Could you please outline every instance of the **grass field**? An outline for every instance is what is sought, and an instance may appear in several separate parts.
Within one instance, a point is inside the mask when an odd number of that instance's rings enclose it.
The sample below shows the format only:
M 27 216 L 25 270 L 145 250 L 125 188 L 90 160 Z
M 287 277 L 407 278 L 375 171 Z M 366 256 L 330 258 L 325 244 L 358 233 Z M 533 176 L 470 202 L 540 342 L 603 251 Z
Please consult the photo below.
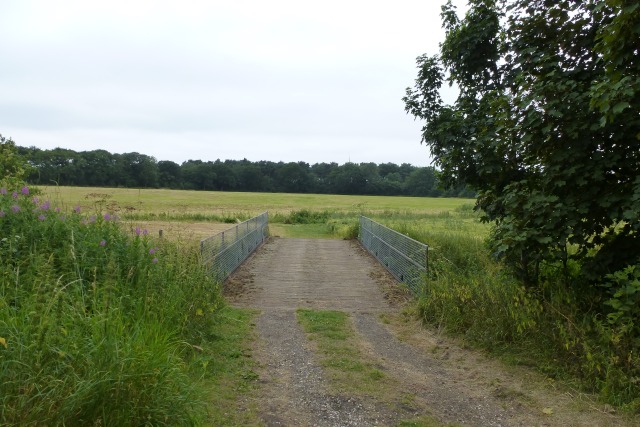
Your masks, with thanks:
M 304 209 L 346 212 L 357 211 L 377 212 L 392 211 L 409 211 L 417 213 L 429 213 L 450 211 L 464 204 L 472 203 L 472 199 L 372 196 L 267 193 L 198 191 L 153 189 L 124 189 L 81 187 L 40 187 L 50 200 L 60 200 L 70 209 L 76 206 L 92 208 L 96 205 L 125 213 L 182 215 L 186 217 L 190 214 L 216 215 L 222 217 L 240 214 L 253 216 L 266 211 L 274 213 L 288 213 L 292 211 Z
M 239 222 L 266 211 L 270 214 L 271 234 L 284 237 L 341 238 L 361 213 L 376 218 L 408 222 L 436 216 L 442 217 L 432 223 L 440 227 L 449 225 L 458 230 L 468 219 L 450 213 L 474 203 L 471 199 L 331 195 L 305 194 L 220 192 L 142 189 L 123 189 L 84 187 L 41 187 L 45 198 L 69 211 L 79 206 L 84 211 L 95 211 L 116 214 L 131 228 L 141 227 L 156 235 L 161 229 L 165 237 L 194 241 L 210 236 L 231 227 L 233 223 Z M 300 220 L 299 215 L 292 218 L 292 214 L 300 211 L 323 212 L 323 217 Z M 476 223 L 474 215 L 472 223 Z
M 477 214 L 471 210 L 474 199 L 303 194 L 193 191 L 187 190 L 137 189 L 82 187 L 58 187 L 40 187 L 45 198 L 69 211 L 77 207 L 86 212 L 95 211 L 119 215 L 124 227 L 132 230 L 138 227 L 148 230 L 150 234 L 157 236 L 161 229 L 164 237 L 192 244 L 232 227 L 236 223 L 250 218 L 265 211 L 269 212 L 270 233 L 274 236 L 297 238 L 347 238 L 354 237 L 359 215 L 365 215 L 417 239 L 423 239 L 435 235 L 453 239 L 470 237 L 480 242 L 486 238 L 489 227 L 479 223 Z M 438 244 L 435 240 L 431 245 L 434 250 L 438 249 Z

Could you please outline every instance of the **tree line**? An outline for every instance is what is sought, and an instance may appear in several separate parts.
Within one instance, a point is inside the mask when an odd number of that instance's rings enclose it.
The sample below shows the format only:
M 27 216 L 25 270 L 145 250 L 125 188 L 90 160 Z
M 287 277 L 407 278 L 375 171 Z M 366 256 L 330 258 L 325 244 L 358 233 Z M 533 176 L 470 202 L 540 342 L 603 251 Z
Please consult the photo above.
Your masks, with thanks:
M 436 169 L 432 167 L 417 167 L 410 164 L 377 163 L 318 163 L 311 165 L 304 162 L 284 162 L 237 160 L 213 161 L 189 160 L 181 164 L 166 160 L 157 161 L 154 157 L 135 152 L 119 154 L 98 150 L 77 152 L 73 150 L 60 148 L 45 150 L 34 147 L 18 147 L 18 151 L 32 167 L 27 179 L 29 183 L 37 185 L 53 185 L 142 188 L 162 188 L 195 190 L 308 193 L 368 195 L 394 195 L 444 197 L 473 197 L 474 193 L 460 186 L 447 189 L 441 188 Z

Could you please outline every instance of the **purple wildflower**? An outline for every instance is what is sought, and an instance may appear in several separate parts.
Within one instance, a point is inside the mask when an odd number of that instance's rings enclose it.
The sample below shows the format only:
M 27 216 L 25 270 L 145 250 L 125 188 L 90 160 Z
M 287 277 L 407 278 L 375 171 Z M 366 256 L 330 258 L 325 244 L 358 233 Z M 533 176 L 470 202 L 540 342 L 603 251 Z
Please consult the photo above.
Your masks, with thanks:
M 38 220 L 43 221 L 46 219 L 46 216 L 42 214 L 38 216 Z
M 62 210 L 58 207 L 56 207 L 55 210 L 56 213 L 60 213 L 61 211 Z
M 152 259 L 152 263 L 154 264 L 157 264 L 158 263 L 158 259 L 159 258 L 155 257 Z
M 7 191 L 5 187 L 1 187 L 3 188 L 0 188 L 0 194 L 2 195 L 6 195 L 7 193 Z
M 39 200 L 39 198 L 38 197 L 34 197 L 33 196 L 32 201 L 34 204 L 38 204 Z
M 142 233 L 144 235 L 148 235 L 149 233 L 147 229 L 144 229 Z
M 156 250 L 154 248 L 150 248 L 152 249 L 149 249 L 149 254 L 153 255 L 154 253 L 155 255 Z
M 103 247 L 106 246 L 106 242 L 105 240 L 101 240 L 99 244 L 102 248 Z
M 16 213 L 20 212 L 21 209 L 20 208 L 18 205 L 13 205 L 11 208 L 12 212 Z
M 73 210 L 75 213 L 79 214 L 81 212 L 81 208 L 78 204 L 78 206 L 74 207 Z
M 96 217 L 97 216 L 93 215 L 89 217 L 89 221 L 90 223 L 94 223 L 96 221 Z
M 12 194 L 12 198 L 15 199 L 19 198 L 18 197 L 18 193 L 14 191 Z
M 45 201 L 40 207 L 41 210 L 49 210 L 50 206 L 50 202 L 49 201 Z
M 6 215 L 4 211 L 2 210 L 0 210 L 0 218 L 4 217 Z
M 26 186 L 24 186 L 23 188 L 22 186 L 21 193 L 24 195 L 29 195 L 29 188 Z
M 135 233 L 138 237 L 140 235 L 141 231 L 140 227 L 138 226 L 137 225 L 135 229 Z
M 105 213 L 104 215 L 104 219 L 105 221 L 109 221 L 111 219 L 111 215 L 109 213 Z

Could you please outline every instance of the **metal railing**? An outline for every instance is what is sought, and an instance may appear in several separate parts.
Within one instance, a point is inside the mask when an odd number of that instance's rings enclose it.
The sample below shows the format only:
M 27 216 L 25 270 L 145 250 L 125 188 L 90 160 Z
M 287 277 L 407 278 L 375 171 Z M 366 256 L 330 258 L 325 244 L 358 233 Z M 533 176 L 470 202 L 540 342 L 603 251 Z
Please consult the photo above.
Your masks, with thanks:
M 222 282 L 254 251 L 263 243 L 267 235 L 268 217 L 268 211 L 264 213 L 239 224 L 220 233 L 200 241 L 200 249 L 202 258 L 209 271 L 213 274 L 218 281 Z
M 363 246 L 399 281 L 406 284 L 414 294 L 419 292 L 423 275 L 427 273 L 428 263 L 428 246 L 361 215 L 359 239 Z

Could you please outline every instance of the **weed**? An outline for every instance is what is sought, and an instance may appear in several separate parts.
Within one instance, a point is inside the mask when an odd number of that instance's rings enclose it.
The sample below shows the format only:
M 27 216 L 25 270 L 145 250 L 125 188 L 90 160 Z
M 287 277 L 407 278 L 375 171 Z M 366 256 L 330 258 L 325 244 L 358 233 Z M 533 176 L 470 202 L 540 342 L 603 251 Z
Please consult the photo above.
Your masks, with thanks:
M 376 368 L 360 351 L 356 341 L 355 334 L 347 313 L 336 311 L 323 311 L 304 309 L 298 309 L 297 314 L 298 320 L 310 339 L 314 341 L 321 355 L 321 364 L 329 370 L 332 382 L 339 389 L 350 392 L 371 394 L 382 393 L 391 383 L 383 381 L 386 377 L 383 372 Z
M 607 303 L 614 309 L 605 321 L 589 307 L 581 308 L 581 301 L 588 301 L 584 294 L 579 294 L 561 278 L 546 272 L 547 281 L 541 289 L 527 289 L 502 266 L 491 258 L 484 240 L 487 228 L 479 224 L 474 224 L 453 215 L 428 215 L 421 221 L 406 221 L 386 220 L 386 225 L 429 245 L 429 272 L 418 303 L 419 313 L 424 321 L 452 333 L 463 335 L 469 343 L 486 348 L 504 359 L 512 362 L 536 367 L 549 376 L 566 380 L 580 379 L 583 389 L 599 392 L 605 402 L 633 411 L 637 410 L 640 391 L 639 382 L 640 372 L 636 339 L 631 332 L 636 326 L 637 279 L 632 268 L 611 276 L 612 297 Z
M 206 411 L 206 396 L 190 377 L 187 361 L 195 346 L 207 340 L 213 329 L 215 316 L 222 305 L 219 289 L 200 265 L 197 253 L 183 250 L 169 242 L 155 242 L 142 229 L 127 234 L 110 213 L 82 214 L 80 208 L 68 213 L 60 211 L 25 186 L 21 191 L 0 193 L 0 237 L 0 358 L 0 425 L 191 425 L 202 420 Z
M 397 427 L 455 427 L 460 425 L 458 424 L 443 423 L 434 418 L 427 416 L 424 416 L 410 420 L 404 420 L 399 423 Z

